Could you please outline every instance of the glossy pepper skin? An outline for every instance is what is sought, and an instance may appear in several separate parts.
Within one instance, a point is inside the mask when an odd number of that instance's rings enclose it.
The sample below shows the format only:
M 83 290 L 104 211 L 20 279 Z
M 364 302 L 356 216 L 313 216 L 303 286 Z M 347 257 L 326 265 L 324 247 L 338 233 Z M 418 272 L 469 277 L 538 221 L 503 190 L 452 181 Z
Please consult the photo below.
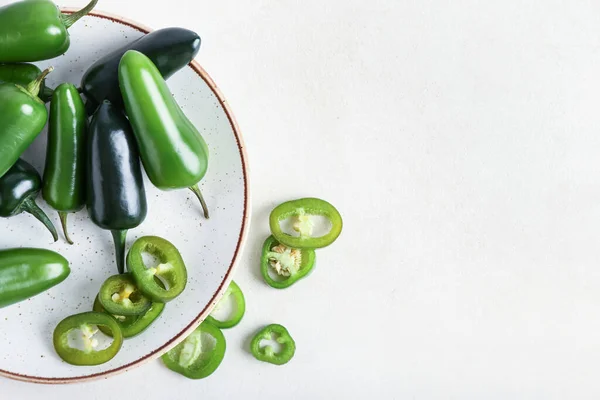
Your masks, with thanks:
M 93 112 L 99 103 L 106 99 L 112 102 L 115 106 L 124 107 L 118 81 L 118 69 L 121 58 L 128 50 L 136 50 L 146 55 L 156 66 L 165 80 L 192 61 L 199 51 L 201 40 L 197 33 L 183 28 L 166 28 L 152 32 L 129 44 L 105 56 L 92 65 L 83 76 L 81 83 L 81 87 L 88 103 L 88 112 Z
M 295 342 L 286 328 L 278 324 L 272 324 L 267 326 L 255 335 L 251 342 L 251 352 L 257 360 L 266 362 L 277 365 L 283 365 L 290 361 L 294 356 L 296 348 Z M 281 350 L 277 352 L 269 345 L 261 346 L 262 340 L 273 340 L 281 345 Z
M 97 296 L 93 305 L 93 311 L 108 314 L 114 317 L 121 330 L 123 337 L 128 338 L 134 337 L 144 332 L 162 313 L 165 307 L 165 304 L 156 302 L 152 303 L 151 307 L 143 314 L 139 315 L 126 316 L 110 314 L 104 309 Z M 112 331 L 104 326 L 99 326 L 99 329 L 105 334 L 112 337 Z
M 42 194 L 45 201 L 59 213 L 65 237 L 68 243 L 73 244 L 68 234 L 67 225 L 67 213 L 79 211 L 85 204 L 85 161 L 87 118 L 83 102 L 75 86 L 69 83 L 63 83 L 55 89 L 51 102 L 48 135 L 48 141 L 44 173 Z
M 0 62 L 5 63 L 40 61 L 50 59 L 64 54 L 70 46 L 70 38 L 67 29 L 79 19 L 91 11 L 96 4 L 98 0 L 92 0 L 84 9 L 72 14 L 62 14 L 56 5 L 50 0 L 25 0 L 13 3 L 0 8 Z
M 140 153 L 144 167 L 150 179 L 155 186 L 164 190 L 171 189 L 190 188 L 201 202 L 206 217 L 208 218 L 208 211 L 197 185 L 206 173 L 208 165 L 208 146 L 198 131 L 186 116 L 174 99 L 161 74 L 149 58 L 139 52 L 131 50 L 125 53 L 119 65 L 119 81 L 127 113 L 140 148 Z
M 15 64 L 0 64 L 0 83 L 9 82 L 25 87 L 39 76 L 42 72 L 37 66 L 27 63 L 17 63 Z M 45 86 L 45 79 L 40 86 L 40 93 L 39 97 L 44 101 L 48 100 L 47 96 L 51 96 L 53 91 Z
M 129 124 L 121 110 L 115 107 L 108 101 L 104 101 L 93 115 L 89 128 L 87 152 L 87 206 L 90 217 L 97 226 L 111 231 L 115 244 L 116 260 L 119 273 L 123 273 L 125 268 L 125 244 L 127 230 L 139 226 L 145 219 L 147 212 L 147 205 L 137 145 Z
M 11 217 L 19 214 L 26 211 L 42 222 L 52 235 L 55 242 L 58 238 L 56 230 L 52 223 L 42 209 L 36 204 L 35 199 L 41 189 L 42 183 L 40 175 L 35 168 L 20 158 L 0 180 L 0 217 Z
M 24 88 L 13 83 L 0 83 L 0 90 L 0 144 L 0 178 L 6 173 L 44 128 L 48 115 L 44 102 L 38 98 L 40 87 L 47 74 L 53 70 L 49 68 Z
M 22 301 L 43 292 L 65 280 L 70 274 L 69 262 L 62 256 L 50 250 L 30 248 L 19 248 L 17 249 L 0 250 L 0 308 Z

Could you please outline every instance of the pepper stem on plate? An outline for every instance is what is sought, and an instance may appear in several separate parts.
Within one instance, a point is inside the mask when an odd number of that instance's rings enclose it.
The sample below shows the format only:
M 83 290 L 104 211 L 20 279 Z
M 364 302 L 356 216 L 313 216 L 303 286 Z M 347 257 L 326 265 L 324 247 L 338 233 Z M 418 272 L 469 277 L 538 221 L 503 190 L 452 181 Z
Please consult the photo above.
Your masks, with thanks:
M 56 230 L 54 226 L 48 217 L 45 213 L 35 202 L 32 198 L 27 198 L 23 203 L 21 207 L 23 211 L 28 212 L 41 222 L 43 223 L 45 227 L 49 230 L 52 235 L 55 242 L 58 240 L 58 235 Z
M 125 251 L 127 230 L 111 230 L 114 242 L 116 259 L 118 271 L 121 274 L 123 274 L 125 270 Z
M 196 196 L 200 202 L 204 213 L 204 217 L 209 220 L 209 213 L 207 205 L 200 190 L 198 186 L 198 184 L 197 184 L 190 187 L 189 188 Z
M 91 0 L 89 4 L 80 10 L 71 14 L 61 14 L 62 21 L 66 28 L 70 27 L 81 18 L 86 15 L 95 7 L 99 0 Z
M 50 67 L 45 70 L 33 81 L 27 85 L 26 89 L 32 96 L 37 97 L 39 94 L 43 83 L 48 74 L 53 71 L 54 67 Z
M 68 233 L 67 224 L 68 213 L 60 211 L 58 212 L 61 223 L 61 224 L 66 241 L 71 245 L 74 243 L 71 239 Z

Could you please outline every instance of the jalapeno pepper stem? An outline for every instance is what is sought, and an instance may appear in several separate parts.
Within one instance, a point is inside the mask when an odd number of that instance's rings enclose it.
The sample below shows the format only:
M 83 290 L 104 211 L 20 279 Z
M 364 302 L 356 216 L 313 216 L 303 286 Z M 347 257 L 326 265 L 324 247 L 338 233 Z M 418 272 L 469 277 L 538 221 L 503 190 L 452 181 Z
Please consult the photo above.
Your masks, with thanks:
M 116 261 L 117 263 L 118 273 L 123 274 L 125 270 L 125 251 L 127 230 L 111 230 L 114 242 Z
M 89 4 L 80 10 L 71 14 L 61 14 L 61 18 L 63 23 L 67 29 L 70 27 L 81 18 L 89 13 L 97 4 L 98 0 L 91 0 Z
M 29 198 L 24 201 L 22 206 L 21 206 L 23 210 L 31 214 L 37 219 L 44 224 L 44 225 L 51 233 L 55 243 L 58 239 L 58 235 L 56 230 L 54 226 L 48 217 L 42 209 L 37 205 L 33 199 Z
M 67 242 L 71 245 L 74 243 L 71 239 L 68 233 L 67 224 L 68 213 L 60 211 L 58 212 L 62 227 L 65 238 Z
M 51 66 L 45 70 L 33 81 L 28 84 L 26 89 L 32 96 L 37 97 L 39 94 L 42 83 L 48 74 L 54 70 L 55 69 Z
M 196 196 L 200 202 L 203 209 L 205 219 L 209 219 L 209 213 L 207 205 L 200 190 L 198 186 L 198 184 L 197 184 L 190 187 L 189 188 Z

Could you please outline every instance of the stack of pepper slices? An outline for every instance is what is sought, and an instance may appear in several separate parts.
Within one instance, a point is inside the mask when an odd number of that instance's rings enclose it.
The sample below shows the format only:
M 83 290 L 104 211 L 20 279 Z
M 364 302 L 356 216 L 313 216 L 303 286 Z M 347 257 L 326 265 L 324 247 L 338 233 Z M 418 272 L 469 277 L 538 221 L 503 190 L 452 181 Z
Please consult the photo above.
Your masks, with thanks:
M 178 27 L 155 31 L 107 55 L 92 65 L 83 76 L 80 89 L 66 82 L 53 89 L 46 87 L 45 79 L 53 67 L 42 71 L 30 62 L 46 60 L 65 54 L 70 44 L 68 28 L 94 8 L 98 0 L 93 0 L 78 12 L 63 15 L 50 0 L 16 2 L 0 9 L 0 141 L 0 217 L 10 217 L 26 211 L 43 223 L 57 241 L 56 227 L 34 201 L 40 190 L 45 201 L 57 211 L 66 241 L 73 244 L 68 232 L 68 215 L 86 206 L 92 221 L 100 228 L 111 232 L 115 247 L 117 273 L 102 284 L 91 311 L 66 318 L 55 327 L 53 340 L 57 355 L 72 365 L 98 365 L 110 360 L 119 352 L 124 339 L 139 335 L 160 316 L 166 304 L 184 292 L 187 281 L 186 266 L 177 248 L 165 239 L 154 236 L 138 238 L 126 254 L 125 247 L 127 231 L 140 225 L 145 219 L 147 207 L 140 160 L 152 184 L 163 190 L 189 188 L 199 200 L 206 219 L 210 214 L 198 186 L 208 167 L 208 145 L 173 98 L 165 80 L 192 61 L 200 48 L 200 37 L 194 32 Z M 289 287 L 310 272 L 315 262 L 315 249 L 330 245 L 343 229 L 341 215 L 331 204 L 319 199 L 310 198 L 287 202 L 274 209 L 270 218 L 271 236 L 265 241 L 261 262 L 261 274 L 270 286 L 280 289 Z M 34 296 L 62 282 L 70 275 L 69 262 L 59 254 L 45 249 L 20 248 L 0 250 L 0 308 Z M 234 300 L 234 310 L 225 321 L 212 315 L 181 343 L 163 356 L 165 366 L 190 378 L 199 379 L 208 376 L 220 365 L 225 353 L 225 340 L 221 329 L 235 327 L 241 320 L 245 311 L 244 295 L 236 283 L 232 281 L 224 296 Z M 279 365 L 287 363 L 295 353 L 295 342 L 283 326 L 272 324 L 260 331 L 251 342 L 251 351 L 257 359 Z M 46 126 L 49 122 L 46 163 L 42 180 L 36 169 L 20 157 Z M 325 216 L 331 223 L 330 231 L 322 237 L 312 237 L 313 225 L 311 215 Z M 283 233 L 280 222 L 293 217 L 295 234 Z M 108 347 L 99 350 L 98 331 L 113 338 Z M 143 261 L 142 254 L 153 255 L 158 262 L 150 267 Z M 279 352 L 263 342 L 273 340 L 281 345 Z M 70 339 L 75 331 L 80 343 L 73 345 Z

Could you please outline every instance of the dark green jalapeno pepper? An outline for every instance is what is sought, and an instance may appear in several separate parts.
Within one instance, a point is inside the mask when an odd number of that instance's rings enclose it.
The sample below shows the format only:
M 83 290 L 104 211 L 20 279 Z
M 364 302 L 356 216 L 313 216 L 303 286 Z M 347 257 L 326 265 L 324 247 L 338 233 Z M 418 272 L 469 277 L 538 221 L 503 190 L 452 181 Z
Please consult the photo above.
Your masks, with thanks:
M 174 245 L 165 239 L 155 236 L 147 236 L 137 239 L 131 247 L 127 256 L 127 267 L 135 279 L 142 293 L 155 302 L 168 302 L 181 294 L 185 288 L 187 283 L 187 271 L 183 260 L 180 253 Z M 142 257 L 143 253 L 147 253 L 153 256 L 158 260 L 159 264 L 156 267 L 146 268 Z M 164 286 L 161 282 L 165 282 Z
M 16 84 L 25 87 L 33 81 L 35 81 L 42 72 L 37 66 L 27 63 L 17 63 L 15 64 L 0 64 L 0 83 L 7 82 Z M 49 100 L 54 90 L 45 86 L 45 80 L 41 82 L 39 93 L 40 99 L 45 102 Z
M 0 83 L 0 108 L 2 115 L 0 119 L 0 178 L 6 173 L 44 128 L 48 115 L 44 102 L 38 98 L 40 87 L 47 74 L 53 70 L 49 68 L 25 87 L 19 86 L 13 83 Z
M 40 221 L 49 230 L 53 237 L 54 241 L 57 241 L 58 237 L 54 226 L 42 209 L 40 209 L 35 200 L 42 186 L 42 181 L 40 176 L 36 169 L 28 163 L 19 158 L 16 163 L 0 178 L 0 217 L 8 218 L 19 214 L 23 212 L 28 212 Z
M 208 210 L 197 184 L 205 175 L 208 165 L 208 146 L 198 131 L 185 115 L 173 97 L 163 77 L 149 58 L 137 51 L 128 50 L 122 58 L 119 65 L 119 82 L 127 113 L 140 148 L 140 154 L 145 169 L 150 179 L 155 186 L 162 190 L 185 188 L 190 188 L 198 198 L 204 211 L 205 217 L 208 218 Z
M 58 211 L 66 240 L 70 244 L 74 244 L 69 236 L 67 226 L 67 216 L 69 212 L 79 211 L 85 204 L 85 135 L 87 123 L 87 118 L 83 102 L 75 86 L 69 83 L 63 83 L 56 88 L 51 102 L 48 135 L 48 141 L 42 193 L 44 200 L 53 208 Z
M 102 364 L 112 359 L 120 351 L 123 341 L 123 337 L 119 327 L 115 319 L 108 315 L 103 313 L 93 312 L 86 312 L 68 317 L 61 321 L 54 330 L 53 337 L 53 344 L 56 352 L 63 360 L 70 364 L 80 366 L 90 366 Z M 99 342 L 94 337 L 100 327 L 110 330 L 113 340 L 109 347 L 102 350 L 97 350 Z M 83 349 L 79 349 L 70 345 L 69 340 L 69 336 L 72 331 L 79 331 L 83 345 Z
M 122 334 L 124 338 L 130 338 L 136 336 L 146 330 L 162 313 L 165 307 L 165 303 L 154 302 L 148 310 L 144 314 L 128 316 L 109 314 L 114 317 L 121 330 Z M 97 312 L 108 313 L 102 305 L 97 296 L 93 305 L 93 311 Z M 104 326 L 99 326 L 99 329 L 108 336 L 112 336 L 112 331 Z
M 278 324 L 271 324 L 262 329 L 260 332 L 255 335 L 251 342 L 251 352 L 256 359 L 276 365 L 283 365 L 290 361 L 294 356 L 296 348 L 295 342 L 285 327 Z M 270 344 L 262 345 L 263 340 L 273 340 L 281 346 L 281 350 L 277 353 Z
M 0 62 L 26 62 L 46 60 L 65 54 L 70 45 L 70 38 L 67 29 L 82 17 L 91 11 L 96 4 L 98 0 L 93 0 L 84 8 L 77 12 L 70 14 L 62 14 L 56 5 L 50 0 L 26 0 L 13 3 L 0 8 Z
M 221 299 L 217 304 L 210 315 L 204 320 L 221 329 L 231 328 L 239 324 L 245 313 L 245 299 L 243 293 L 238 285 L 233 281 L 231 281 L 230 285 Z M 229 317 L 225 319 L 217 319 L 217 317 L 213 315 L 222 307 L 224 302 L 230 298 L 233 299 L 234 308 Z
M 82 90 L 87 100 L 88 113 L 92 113 L 101 102 L 106 99 L 110 101 L 116 106 L 123 108 L 123 102 L 119 86 L 118 75 L 119 62 L 126 51 L 131 50 L 139 51 L 150 58 L 165 79 L 167 79 L 192 61 L 199 51 L 201 39 L 195 32 L 185 29 L 176 27 L 157 30 L 147 34 L 135 41 L 103 57 L 92 65 L 83 76 L 81 83 Z
M 146 297 L 142 293 L 139 286 L 131 274 L 119 274 L 109 277 L 102 285 L 98 297 L 100 303 L 105 310 L 110 314 L 127 316 L 138 315 L 142 315 L 148 311 L 153 303 Z
M 123 273 L 125 268 L 125 245 L 127 230 L 139 226 L 145 219 L 147 212 L 147 205 L 137 145 L 128 121 L 122 111 L 114 106 L 108 101 L 104 101 L 96 111 L 90 124 L 87 151 L 87 207 L 92 221 L 100 227 L 111 231 L 115 244 L 116 260 L 119 273 Z
M 16 303 L 34 296 L 64 281 L 70 274 L 69 262 L 62 256 L 50 250 L 29 248 L 18 248 L 16 249 L 0 250 L 0 308 Z
M 294 249 L 281 244 L 272 235 L 266 239 L 263 245 L 261 260 L 261 273 L 265 282 L 273 288 L 282 289 L 286 288 L 308 275 L 314 267 L 316 255 L 314 249 Z M 277 277 L 276 279 L 271 276 L 270 269 Z
M 166 366 L 173 371 L 191 379 L 201 379 L 210 375 L 218 368 L 224 357 L 226 349 L 226 341 L 224 336 L 220 329 L 209 323 L 203 322 L 198 328 L 189 335 L 186 339 L 171 350 L 163 355 L 161 359 Z

